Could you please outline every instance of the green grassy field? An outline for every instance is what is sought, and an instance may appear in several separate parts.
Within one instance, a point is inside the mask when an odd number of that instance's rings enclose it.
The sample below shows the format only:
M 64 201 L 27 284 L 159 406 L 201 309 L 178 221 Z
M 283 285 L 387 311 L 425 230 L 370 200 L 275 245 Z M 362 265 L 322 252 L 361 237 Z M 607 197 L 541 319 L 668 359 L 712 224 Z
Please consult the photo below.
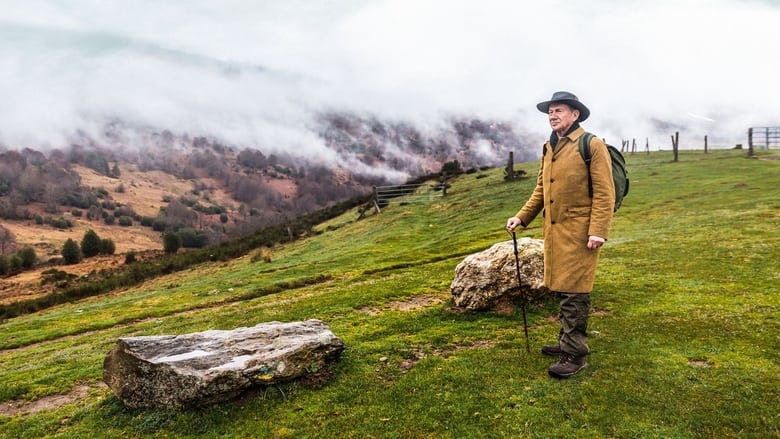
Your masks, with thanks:
M 526 354 L 520 316 L 463 312 L 453 308 L 449 288 L 456 266 L 465 256 L 510 238 L 502 226 L 527 198 L 535 179 L 504 183 L 502 168 L 458 177 L 446 196 L 421 205 L 393 203 L 381 213 L 356 222 L 357 210 L 318 226 L 315 236 L 270 249 L 271 262 L 248 256 L 228 262 L 209 263 L 124 290 L 0 322 L 0 405 L 27 407 L 27 411 L 0 416 L 0 438 L 126 438 L 130 437 L 297 438 L 473 438 L 568 437 L 671 438 L 780 437 L 780 152 L 759 153 L 760 159 L 747 159 L 743 151 L 680 152 L 680 162 L 671 163 L 671 152 L 627 156 L 632 190 L 615 220 L 610 240 L 603 251 L 592 302 L 589 367 L 569 380 L 557 381 L 546 374 L 551 360 L 537 351 L 557 335 L 556 303 L 536 303 L 528 309 L 532 352 Z M 125 408 L 102 383 L 102 360 L 120 336 L 184 333 L 312 318 L 323 319 L 348 346 L 332 377 L 322 388 L 301 382 L 253 391 L 233 402 L 192 410 L 136 410 Z M 538 219 L 519 236 L 542 237 Z M 536 163 L 522 166 L 535 176 Z

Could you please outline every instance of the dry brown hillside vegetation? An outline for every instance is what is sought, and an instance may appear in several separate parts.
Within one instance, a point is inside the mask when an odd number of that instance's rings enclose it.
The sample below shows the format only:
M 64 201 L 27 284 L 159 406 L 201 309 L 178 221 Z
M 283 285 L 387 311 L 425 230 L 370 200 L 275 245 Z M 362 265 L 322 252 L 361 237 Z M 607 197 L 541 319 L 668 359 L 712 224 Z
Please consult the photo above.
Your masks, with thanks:
M 54 267 L 76 276 L 121 264 L 128 253 L 150 256 L 163 251 L 163 234 L 177 234 L 184 249 L 209 246 L 272 225 L 277 225 L 343 200 L 369 194 L 372 186 L 393 183 L 389 176 L 418 176 L 437 172 L 447 160 L 458 160 L 465 166 L 480 165 L 513 149 L 519 162 L 525 159 L 520 137 L 509 124 L 467 119 L 451 119 L 451 126 L 436 133 L 426 133 L 407 123 L 383 123 L 374 119 L 341 114 L 323 116 L 320 137 L 337 161 L 329 163 L 301 154 L 263 152 L 260 148 L 225 145 L 213 139 L 161 132 L 140 133 L 131 147 L 118 140 L 112 145 L 81 138 L 66 149 L 39 151 L 0 145 L 0 257 L 10 258 L 0 262 L 0 301 L 9 296 L 33 296 L 45 293 L 51 287 L 40 284 L 41 273 Z M 85 258 L 79 263 L 63 264 L 63 247 L 68 239 L 79 243 L 90 229 L 114 246 L 106 255 Z M 12 256 L 24 248 L 33 248 L 37 259 L 34 266 L 21 266 Z

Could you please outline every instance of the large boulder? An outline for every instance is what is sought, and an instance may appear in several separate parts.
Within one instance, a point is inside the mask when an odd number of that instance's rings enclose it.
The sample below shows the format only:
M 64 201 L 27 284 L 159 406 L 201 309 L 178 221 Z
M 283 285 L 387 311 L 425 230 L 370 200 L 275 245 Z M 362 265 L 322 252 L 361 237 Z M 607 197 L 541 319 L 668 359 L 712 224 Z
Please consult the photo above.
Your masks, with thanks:
M 520 283 L 518 283 L 517 267 L 514 252 L 513 241 L 500 242 L 481 252 L 469 255 L 456 266 L 455 277 L 451 285 L 451 291 L 456 306 L 471 310 L 494 310 L 503 308 L 523 297 L 529 300 L 541 297 L 548 292 L 543 285 L 543 240 L 527 238 L 517 238 L 520 273 Z
M 205 405 L 233 398 L 253 385 L 269 385 L 298 378 L 310 372 L 323 369 L 330 362 L 338 359 L 345 346 L 342 340 L 335 336 L 325 324 L 318 320 L 288 323 L 272 322 L 229 330 L 212 330 L 175 336 L 145 336 L 120 338 L 104 360 L 103 380 L 128 407 L 183 407 Z

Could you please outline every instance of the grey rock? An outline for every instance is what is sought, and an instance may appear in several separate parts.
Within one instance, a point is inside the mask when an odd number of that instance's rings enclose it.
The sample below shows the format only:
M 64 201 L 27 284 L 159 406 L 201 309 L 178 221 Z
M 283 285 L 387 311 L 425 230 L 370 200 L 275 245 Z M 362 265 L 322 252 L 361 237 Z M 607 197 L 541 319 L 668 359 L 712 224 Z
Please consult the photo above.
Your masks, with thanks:
M 233 398 L 252 386 L 269 385 L 292 380 L 321 369 L 339 358 L 345 346 L 342 340 L 335 336 L 325 324 L 317 319 L 290 323 L 271 322 L 229 330 L 212 330 L 175 336 L 145 336 L 121 338 L 104 359 L 103 380 L 127 406 L 136 408 L 149 407 L 178 407 L 201 406 Z
M 543 240 L 528 238 L 518 238 L 518 257 L 520 265 L 520 284 L 518 284 L 517 271 L 512 240 L 495 244 L 488 249 L 468 256 L 456 266 L 455 277 L 450 287 L 456 306 L 475 311 L 496 309 L 520 298 L 524 294 L 527 299 L 536 299 L 547 293 L 547 289 L 543 286 Z

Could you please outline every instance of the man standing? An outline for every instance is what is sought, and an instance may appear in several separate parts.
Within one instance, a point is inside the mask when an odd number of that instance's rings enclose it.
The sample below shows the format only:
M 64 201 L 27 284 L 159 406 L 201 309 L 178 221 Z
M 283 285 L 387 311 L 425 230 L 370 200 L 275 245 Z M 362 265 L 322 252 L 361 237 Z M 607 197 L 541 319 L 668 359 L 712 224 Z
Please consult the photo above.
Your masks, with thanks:
M 529 199 L 518 213 L 507 220 L 506 228 L 512 233 L 518 225 L 526 227 L 539 213 L 543 212 L 544 254 L 544 283 L 559 299 L 561 328 L 557 344 L 542 347 L 542 353 L 559 357 L 559 361 L 548 368 L 550 375 L 559 378 L 568 378 L 586 367 L 585 356 L 590 352 L 587 342 L 587 323 L 590 305 L 590 297 L 599 256 L 599 249 L 607 239 L 613 215 L 615 192 L 612 176 L 611 158 L 604 142 L 594 135 L 590 142 L 591 162 L 590 171 L 579 152 L 579 141 L 586 131 L 578 124 L 589 117 L 590 111 L 574 94 L 564 91 L 554 92 L 550 100 L 538 104 L 536 108 L 547 114 L 552 131 L 549 141 L 545 143 L 536 186 Z M 592 184 L 592 197 L 589 192 L 589 171 Z

